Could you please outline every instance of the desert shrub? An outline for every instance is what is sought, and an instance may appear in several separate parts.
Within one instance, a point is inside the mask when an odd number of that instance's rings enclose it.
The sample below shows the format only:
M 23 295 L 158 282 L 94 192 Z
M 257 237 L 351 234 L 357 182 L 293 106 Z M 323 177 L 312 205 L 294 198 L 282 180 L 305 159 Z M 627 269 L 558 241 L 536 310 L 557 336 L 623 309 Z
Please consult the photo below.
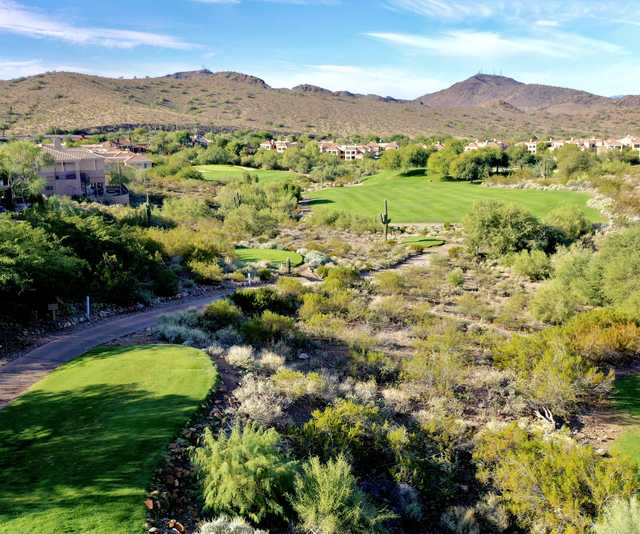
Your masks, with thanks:
M 244 314 L 249 315 L 259 315 L 268 310 L 283 315 L 295 315 L 298 305 L 297 299 L 289 295 L 280 294 L 277 290 L 265 287 L 266 288 L 249 289 L 245 289 L 235 292 L 230 298 L 233 303 L 241 309 Z
M 455 391 L 463 382 L 467 372 L 466 365 L 459 354 L 448 351 L 441 352 L 419 351 L 403 362 L 402 377 L 404 381 L 419 385 L 422 396 L 427 397 L 434 395 L 452 396 Z
M 366 461 L 367 457 L 371 461 L 374 443 L 380 440 L 382 419 L 379 409 L 374 406 L 361 405 L 349 400 L 339 400 L 335 405 L 329 406 L 323 410 L 315 410 L 310 420 L 305 423 L 302 432 L 306 446 L 323 459 L 335 457 L 342 453 L 354 460 Z
M 447 277 L 448 283 L 455 287 L 462 287 L 465 281 L 464 274 L 462 269 L 456 268 L 449 273 Z
M 252 422 L 241 428 L 237 423 L 229 435 L 222 432 L 215 438 L 209 428 L 205 429 L 202 445 L 196 449 L 193 455 L 193 461 L 202 484 L 204 507 L 210 513 L 247 517 L 258 524 L 270 517 L 285 517 L 285 496 L 292 487 L 295 464 L 283 453 L 280 435 L 273 429 L 265 430 Z
M 272 351 L 267 350 L 261 352 L 258 360 L 258 364 L 261 369 L 271 372 L 275 372 L 285 366 L 286 358 Z
M 398 377 L 399 367 L 394 359 L 382 352 L 376 351 L 351 351 L 349 360 L 351 369 L 351 374 L 358 377 L 371 377 L 375 378 L 377 382 L 385 384 L 394 380 Z
M 640 502 L 636 496 L 626 499 L 617 499 L 609 503 L 601 514 L 593 529 L 595 534 L 640 534 Z
M 566 207 L 561 207 L 551 211 L 544 219 L 543 222 L 550 227 L 554 228 L 560 232 L 564 238 L 564 241 L 568 243 L 573 242 L 592 231 L 592 224 L 586 216 L 583 210 L 574 206 L 568 206 Z
M 302 467 L 302 471 L 295 479 L 292 505 L 300 519 L 300 525 L 303 530 L 311 534 L 364 534 L 387 531 L 383 526 L 384 522 L 394 516 L 381 512 L 369 502 L 365 495 L 358 487 L 357 482 L 351 471 L 350 465 L 342 455 L 334 460 L 332 459 L 322 465 L 318 457 L 313 457 Z
M 488 321 L 492 321 L 495 315 L 491 307 L 477 295 L 470 293 L 466 293 L 457 298 L 456 302 L 458 310 L 463 315 Z
M 287 368 L 280 368 L 273 376 L 271 380 L 275 389 L 290 400 L 295 401 L 302 397 L 317 398 L 322 398 L 330 394 L 330 384 L 324 376 L 316 372 L 305 373 Z
M 376 381 L 373 378 L 366 381 L 356 381 L 351 378 L 347 378 L 337 385 L 340 395 L 347 399 L 363 404 L 371 404 L 375 403 L 378 397 L 378 390 Z
M 224 279 L 224 272 L 217 261 L 205 261 L 193 259 L 187 262 L 187 266 L 192 273 L 194 274 L 196 279 L 200 282 L 208 284 L 220 284 Z
M 158 325 L 155 329 L 155 333 L 161 339 L 170 343 L 179 344 L 183 344 L 200 347 L 205 347 L 209 345 L 211 341 L 209 334 L 199 328 L 200 324 L 199 314 L 194 310 L 187 310 L 189 311 L 175 313 L 161 318 Z
M 273 344 L 279 341 L 289 341 L 294 343 L 298 334 L 294 319 L 268 310 L 266 310 L 259 316 L 254 316 L 241 325 L 240 331 L 247 341 L 252 344 L 257 345 Z
M 634 358 L 640 351 L 640 320 L 625 312 L 611 308 L 602 308 L 578 314 L 561 328 L 547 333 L 548 337 L 557 332 L 569 349 L 595 364 L 609 363 L 616 363 Z
M 513 205 L 508 205 L 493 201 L 475 202 L 473 209 L 464 219 L 464 228 L 466 245 L 470 252 L 474 254 L 484 253 L 492 257 L 498 257 L 523 250 L 539 249 L 544 250 L 550 246 L 546 230 L 537 218 L 530 213 Z
M 202 320 L 205 326 L 212 331 L 231 326 L 238 326 L 242 320 L 243 316 L 242 311 L 228 299 L 224 299 L 213 302 L 203 311 Z
M 632 464 L 620 458 L 601 458 L 591 447 L 579 445 L 564 434 L 544 436 L 540 433 L 529 432 L 515 424 L 511 424 L 500 430 L 487 430 L 479 435 L 473 454 L 479 480 L 497 490 L 503 503 L 520 527 L 528 531 L 577 533 L 588 532 L 595 518 L 612 498 L 630 498 L 638 489 L 637 470 Z
M 603 396 L 609 391 L 613 375 L 606 375 L 580 356 L 572 352 L 557 331 L 548 330 L 538 334 L 527 336 L 515 336 L 510 340 L 496 347 L 493 355 L 498 366 L 512 370 L 516 375 L 516 384 L 518 389 L 526 398 L 534 409 L 546 408 L 554 414 L 567 415 L 577 404 L 586 400 Z
M 511 259 L 511 263 L 514 270 L 518 275 L 525 277 L 533 281 L 542 280 L 549 277 L 551 270 L 551 261 L 544 251 L 538 250 L 528 251 L 530 250 L 524 250 L 514 255 Z
M 298 280 L 294 278 L 286 277 L 282 277 L 278 279 L 276 284 L 276 288 L 279 294 L 285 297 L 292 297 L 296 299 L 300 299 L 303 294 L 307 292 L 307 288 Z
M 622 304 L 632 295 L 640 290 L 640 278 L 637 274 L 640 270 L 640 225 L 636 225 L 618 233 L 612 234 L 605 239 L 600 249 L 594 257 L 591 266 L 592 275 L 595 279 L 594 286 L 599 290 L 594 304 Z
M 406 288 L 403 276 L 400 273 L 392 271 L 385 271 L 376 274 L 374 281 L 377 290 L 380 294 L 387 295 L 394 295 L 403 294 Z
M 387 325 L 396 325 L 405 323 L 411 319 L 408 313 L 406 302 L 394 296 L 378 297 L 370 304 L 370 319 L 378 324 Z
M 247 375 L 243 379 L 239 387 L 234 390 L 233 394 L 238 404 L 236 413 L 240 416 L 266 426 L 271 426 L 283 419 L 286 403 L 286 399 L 276 391 L 270 380 L 258 378 L 252 375 Z
M 201 524 L 198 528 L 196 534 L 268 534 L 267 531 L 255 529 L 248 524 L 247 522 L 240 518 L 231 519 L 226 516 L 221 516 L 211 521 L 209 521 Z
M 334 267 L 329 269 L 324 279 L 323 285 L 323 289 L 327 291 L 336 291 L 342 289 L 347 289 L 355 287 L 362 281 L 359 273 L 355 268 L 347 267 Z
M 538 288 L 531 301 L 530 306 L 530 310 L 533 316 L 540 321 L 551 324 L 561 324 L 568 320 L 578 312 L 580 305 L 580 298 L 573 292 L 569 290 L 556 280 L 551 280 Z
M 232 346 L 227 352 L 225 359 L 229 364 L 246 370 L 250 370 L 254 368 L 256 363 L 254 352 L 252 347 L 248 346 Z
M 517 292 L 512 295 L 505 303 L 500 310 L 495 320 L 495 322 L 507 328 L 516 329 L 521 329 L 526 326 L 527 322 L 526 320 L 527 308 L 529 297 L 525 292 Z

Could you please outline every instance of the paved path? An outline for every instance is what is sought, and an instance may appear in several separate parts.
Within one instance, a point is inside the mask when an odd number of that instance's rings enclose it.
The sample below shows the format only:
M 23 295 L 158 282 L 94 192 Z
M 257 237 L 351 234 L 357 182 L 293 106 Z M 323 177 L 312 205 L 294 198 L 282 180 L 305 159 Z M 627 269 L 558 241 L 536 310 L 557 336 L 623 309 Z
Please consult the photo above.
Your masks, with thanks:
M 231 290 L 222 290 L 205 296 L 198 297 L 159 306 L 148 311 L 111 318 L 89 327 L 81 327 L 50 336 L 44 344 L 0 368 L 0 408 L 12 401 L 32 385 L 62 364 L 71 360 L 98 346 L 146 329 L 153 326 L 161 316 L 192 308 L 200 308 L 231 293 Z

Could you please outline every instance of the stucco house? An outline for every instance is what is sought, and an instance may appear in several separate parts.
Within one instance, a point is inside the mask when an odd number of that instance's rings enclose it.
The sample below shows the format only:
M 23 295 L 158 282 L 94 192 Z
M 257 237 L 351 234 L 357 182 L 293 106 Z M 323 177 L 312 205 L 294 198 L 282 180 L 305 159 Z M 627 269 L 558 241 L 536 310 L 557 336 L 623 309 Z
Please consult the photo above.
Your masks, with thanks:
M 106 183 L 105 170 L 105 158 L 83 148 L 67 148 L 62 145 L 59 139 L 55 139 L 52 145 L 42 145 L 41 150 L 52 159 L 52 164 L 39 170 L 39 175 L 46 180 L 44 195 L 53 195 L 86 198 L 101 202 L 110 203 L 128 204 L 129 200 L 128 190 L 122 187 L 108 187 Z

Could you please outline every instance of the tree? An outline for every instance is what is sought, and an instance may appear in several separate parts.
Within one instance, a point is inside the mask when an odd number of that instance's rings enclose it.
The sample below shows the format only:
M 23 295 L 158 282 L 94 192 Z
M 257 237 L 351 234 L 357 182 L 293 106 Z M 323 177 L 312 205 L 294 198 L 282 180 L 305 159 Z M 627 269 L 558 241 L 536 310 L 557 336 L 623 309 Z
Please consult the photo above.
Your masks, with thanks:
M 451 163 L 458 155 L 456 152 L 444 149 L 431 155 L 428 160 L 428 175 L 437 179 L 447 179 L 450 175 L 450 169 Z
M 470 251 L 475 254 L 485 253 L 493 257 L 498 257 L 523 250 L 548 249 L 550 245 L 546 228 L 534 215 L 514 205 L 509 205 L 494 201 L 483 201 L 475 203 L 470 213 L 465 217 L 464 222 L 465 241 Z
M 402 169 L 421 168 L 426 167 L 430 154 L 429 150 L 420 145 L 412 144 L 401 148 L 400 151 Z
M 403 162 L 402 157 L 399 151 L 390 149 L 385 151 L 382 155 L 380 159 L 380 164 L 384 169 L 395 170 L 402 168 L 402 164 Z
M 534 165 L 537 161 L 536 156 L 528 151 L 526 147 L 522 145 L 513 145 L 507 148 L 506 154 L 508 158 L 508 161 L 511 167 L 516 167 L 520 169 L 526 166 Z
M 44 180 L 39 176 L 38 172 L 41 167 L 53 164 L 51 158 L 44 154 L 40 148 L 29 142 L 15 141 L 0 148 L 0 163 L 8 180 L 10 195 L 10 202 L 20 199 L 25 200 L 29 197 L 40 194 L 44 188 Z

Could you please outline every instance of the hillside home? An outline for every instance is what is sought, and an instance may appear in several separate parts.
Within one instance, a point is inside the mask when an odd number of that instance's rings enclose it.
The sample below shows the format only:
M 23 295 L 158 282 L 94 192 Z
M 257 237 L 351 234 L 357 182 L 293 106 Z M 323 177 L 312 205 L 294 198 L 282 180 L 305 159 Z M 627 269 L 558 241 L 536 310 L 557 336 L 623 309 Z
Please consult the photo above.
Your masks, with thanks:
M 52 145 L 42 145 L 42 151 L 51 158 L 53 164 L 39 169 L 39 174 L 45 181 L 45 194 L 71 197 L 86 198 L 101 202 L 110 203 L 128 204 L 129 200 L 128 190 L 119 187 L 115 188 L 107 187 L 105 173 L 105 159 L 84 148 L 66 148 L 61 144 L 59 139 L 55 139 Z
M 468 152 L 483 149 L 489 148 L 493 148 L 501 150 L 505 150 L 508 146 L 508 144 L 502 141 L 497 140 L 492 140 L 478 141 L 470 143 L 464 147 L 464 152 Z
M 275 149 L 278 154 L 283 154 L 287 149 L 297 147 L 298 143 L 297 142 L 283 141 L 276 141 L 275 144 Z
M 629 148 L 640 151 L 640 138 L 635 137 L 628 135 L 619 140 L 623 147 Z
M 105 159 L 105 169 L 107 172 L 111 171 L 115 168 L 130 167 L 139 170 L 145 170 L 150 169 L 153 165 L 152 160 L 140 153 L 134 153 L 127 150 L 122 150 L 111 143 L 104 143 L 95 145 L 85 145 L 81 148 L 88 150 L 94 154 Z

